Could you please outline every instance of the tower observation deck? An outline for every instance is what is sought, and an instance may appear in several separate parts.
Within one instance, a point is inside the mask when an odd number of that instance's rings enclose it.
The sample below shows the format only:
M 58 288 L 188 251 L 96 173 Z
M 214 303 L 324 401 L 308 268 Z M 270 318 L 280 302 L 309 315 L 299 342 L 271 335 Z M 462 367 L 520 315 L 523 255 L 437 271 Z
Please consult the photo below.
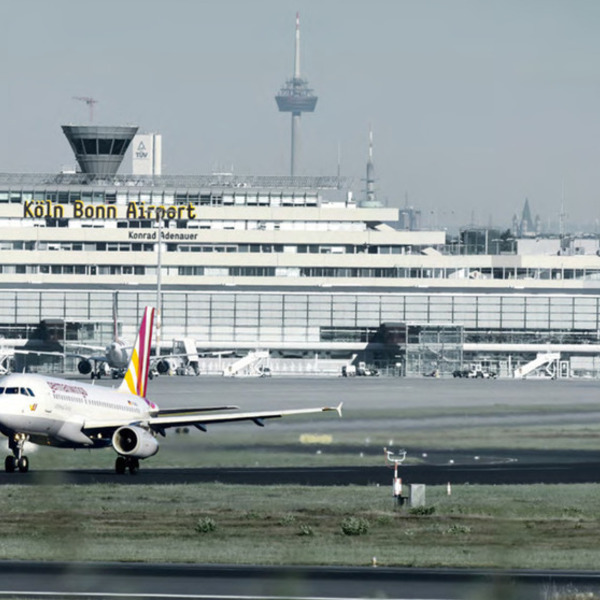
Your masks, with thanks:
M 117 173 L 126 151 L 138 128 L 137 127 L 87 126 L 63 125 L 62 129 L 74 152 L 82 173 L 94 176 L 113 176 Z
M 297 12 L 296 19 L 295 53 L 294 64 L 294 74 L 292 78 L 288 79 L 275 98 L 280 112 L 290 112 L 292 120 L 291 135 L 291 159 L 290 174 L 293 178 L 296 173 L 296 164 L 298 152 L 298 142 L 300 117 L 303 112 L 314 112 L 318 98 L 314 95 L 314 91 L 308 86 L 307 80 L 303 79 L 300 74 L 300 42 L 299 15 Z

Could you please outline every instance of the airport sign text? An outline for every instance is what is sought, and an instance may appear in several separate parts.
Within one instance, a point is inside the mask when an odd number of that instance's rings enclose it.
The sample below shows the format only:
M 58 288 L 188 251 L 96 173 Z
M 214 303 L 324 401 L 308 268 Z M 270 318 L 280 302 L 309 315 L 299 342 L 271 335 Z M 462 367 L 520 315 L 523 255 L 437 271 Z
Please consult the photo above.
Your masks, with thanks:
M 27 201 L 23 203 L 23 218 L 49 218 L 60 219 L 70 217 L 78 219 L 92 219 L 96 220 L 117 219 L 119 211 L 117 205 L 93 204 L 86 204 L 78 199 L 71 205 L 57 204 L 49 200 Z M 192 220 L 197 218 L 196 207 L 192 204 L 172 206 L 154 205 L 147 205 L 143 202 L 129 202 L 126 207 L 124 218 L 129 219 L 181 220 L 185 219 Z

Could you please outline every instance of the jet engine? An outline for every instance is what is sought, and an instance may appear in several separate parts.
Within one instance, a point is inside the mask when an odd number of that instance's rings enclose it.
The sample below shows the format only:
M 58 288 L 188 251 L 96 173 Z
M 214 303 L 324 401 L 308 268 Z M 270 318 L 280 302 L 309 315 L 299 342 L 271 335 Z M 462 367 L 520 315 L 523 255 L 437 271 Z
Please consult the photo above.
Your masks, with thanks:
M 83 359 L 78 363 L 77 367 L 80 374 L 84 375 L 88 375 L 92 370 L 92 362 L 86 359 Z
M 156 454 L 159 449 L 159 443 L 153 435 L 145 429 L 137 426 L 123 426 L 115 431 L 112 438 L 112 443 L 113 447 L 120 455 L 139 458 L 147 458 Z
M 166 374 L 175 369 L 175 366 L 172 361 L 166 358 L 162 358 L 164 359 L 159 360 L 156 366 L 156 368 L 159 374 Z

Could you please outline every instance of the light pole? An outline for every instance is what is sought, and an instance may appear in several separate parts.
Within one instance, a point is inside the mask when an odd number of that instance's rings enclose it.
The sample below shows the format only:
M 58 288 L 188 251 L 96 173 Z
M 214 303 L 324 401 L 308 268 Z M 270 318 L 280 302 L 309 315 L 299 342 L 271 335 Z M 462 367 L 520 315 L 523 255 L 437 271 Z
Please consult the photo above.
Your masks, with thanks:
M 161 290 L 162 253 L 162 238 L 163 214 L 157 210 L 158 231 L 157 250 L 157 279 L 156 322 L 156 345 L 157 343 L 156 355 L 160 357 L 161 351 L 160 343 L 161 339 L 161 324 L 162 313 Z

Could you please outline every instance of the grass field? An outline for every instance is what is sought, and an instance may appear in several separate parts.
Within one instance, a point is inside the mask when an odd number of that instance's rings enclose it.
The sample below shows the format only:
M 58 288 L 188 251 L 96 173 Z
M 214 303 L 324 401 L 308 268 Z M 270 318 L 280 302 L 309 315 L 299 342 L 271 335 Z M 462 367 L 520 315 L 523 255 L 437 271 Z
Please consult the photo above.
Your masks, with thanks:
M 427 488 L 427 505 L 432 515 L 394 506 L 390 488 L 370 487 L 233 486 L 218 484 L 173 486 L 5 486 L 0 501 L 0 559 L 53 560 L 79 561 L 96 560 L 287 565 L 371 565 L 374 558 L 380 566 L 418 566 L 595 569 L 600 562 L 599 485 L 543 486 L 454 486 L 450 497 L 445 487 Z

